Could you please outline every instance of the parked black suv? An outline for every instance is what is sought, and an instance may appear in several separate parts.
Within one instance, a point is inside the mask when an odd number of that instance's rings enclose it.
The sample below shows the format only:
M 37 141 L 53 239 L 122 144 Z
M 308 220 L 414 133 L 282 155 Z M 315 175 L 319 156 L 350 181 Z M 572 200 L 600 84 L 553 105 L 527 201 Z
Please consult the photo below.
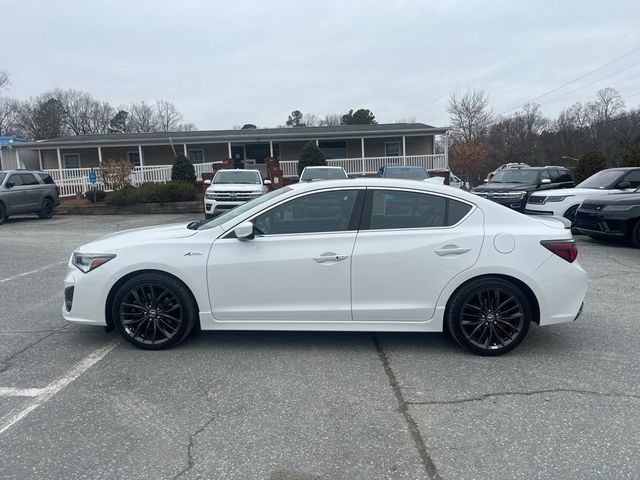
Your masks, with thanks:
M 40 218 L 49 218 L 53 216 L 55 207 L 60 203 L 58 189 L 50 175 L 42 171 L 16 170 L 0 171 L 0 225 L 11 215 L 29 213 L 37 213 Z
M 559 166 L 548 166 L 542 167 L 511 168 L 500 170 L 485 184 L 475 188 L 472 192 L 518 211 L 523 212 L 529 196 L 532 192 L 545 190 L 574 187 L 574 182 L 570 172 L 567 168 Z

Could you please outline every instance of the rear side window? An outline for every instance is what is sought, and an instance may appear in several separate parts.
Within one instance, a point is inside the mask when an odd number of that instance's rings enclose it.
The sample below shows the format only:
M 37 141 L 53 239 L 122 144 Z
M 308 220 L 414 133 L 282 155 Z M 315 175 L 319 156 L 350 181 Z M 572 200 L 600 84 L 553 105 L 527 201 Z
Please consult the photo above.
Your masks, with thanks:
M 574 180 L 573 179 L 569 170 L 566 170 L 562 169 L 560 170 L 559 171 L 559 175 L 558 182 L 571 182 Z
M 554 183 L 559 181 L 558 179 L 559 177 L 558 170 L 554 168 L 555 169 L 550 169 L 548 170 L 551 181 L 554 182 Z
M 445 197 L 423 193 L 388 190 L 374 190 L 371 195 L 371 212 L 369 224 L 369 230 L 441 227 L 453 225 L 460 221 L 470 210 L 471 206 L 462 202 Z
M 38 181 L 34 175 L 30 173 L 24 173 L 20 174 L 22 180 L 22 184 L 26 186 L 36 185 L 40 185 Z
M 44 184 L 54 184 L 54 182 L 52 178 L 49 174 L 41 173 L 38 174 Z

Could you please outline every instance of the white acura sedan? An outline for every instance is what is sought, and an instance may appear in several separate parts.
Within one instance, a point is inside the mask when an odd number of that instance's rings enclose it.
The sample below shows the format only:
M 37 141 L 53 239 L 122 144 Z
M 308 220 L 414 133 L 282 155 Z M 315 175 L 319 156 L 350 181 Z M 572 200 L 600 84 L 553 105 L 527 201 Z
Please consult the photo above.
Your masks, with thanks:
M 182 341 L 197 325 L 203 330 L 280 330 L 434 332 L 448 331 L 465 349 L 480 355 L 497 355 L 510 351 L 524 339 L 532 322 L 543 326 L 571 321 L 578 317 L 586 293 L 587 275 L 576 261 L 577 251 L 570 232 L 560 221 L 526 216 L 462 190 L 423 182 L 377 178 L 303 183 L 281 188 L 244 204 L 209 221 L 144 228 L 113 234 L 78 248 L 71 257 L 65 282 L 63 314 L 68 321 L 116 328 L 131 344 L 144 349 L 168 348 Z

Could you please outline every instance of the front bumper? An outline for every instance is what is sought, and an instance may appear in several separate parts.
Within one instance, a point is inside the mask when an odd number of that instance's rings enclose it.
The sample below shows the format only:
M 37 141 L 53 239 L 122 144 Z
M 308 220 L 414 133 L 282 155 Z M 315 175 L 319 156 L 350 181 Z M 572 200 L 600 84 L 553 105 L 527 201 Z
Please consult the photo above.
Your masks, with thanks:
M 220 213 L 227 211 L 246 202 L 247 201 L 228 201 L 222 202 L 211 199 L 204 198 L 204 205 L 205 215 L 209 216 L 213 216 Z
M 106 326 L 105 306 L 108 293 L 113 283 L 112 278 L 106 264 L 86 274 L 70 264 L 64 280 L 64 297 L 61 310 L 65 320 L 75 323 Z
M 587 211 L 579 209 L 577 212 L 574 227 L 579 231 L 587 235 L 594 237 L 616 239 L 624 239 L 630 234 L 629 230 L 628 221 L 624 213 L 612 212 L 605 213 L 600 211 L 596 212 L 592 211 Z

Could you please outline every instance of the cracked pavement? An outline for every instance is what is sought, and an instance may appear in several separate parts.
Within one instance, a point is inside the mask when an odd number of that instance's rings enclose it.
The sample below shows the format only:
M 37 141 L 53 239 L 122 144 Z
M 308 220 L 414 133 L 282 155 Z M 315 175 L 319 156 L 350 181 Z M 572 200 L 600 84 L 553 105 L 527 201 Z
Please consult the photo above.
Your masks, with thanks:
M 0 436 L 0 477 L 10 479 L 54 478 L 219 479 L 313 480 L 324 479 L 525 479 L 640 478 L 640 405 L 639 332 L 640 250 L 600 244 L 578 236 L 579 261 L 590 274 L 589 294 L 582 317 L 575 323 L 542 328 L 533 327 L 524 343 L 506 357 L 484 358 L 466 354 L 448 337 L 438 334 L 382 334 L 207 332 L 191 337 L 181 347 L 165 352 L 142 352 L 123 342 L 95 365 Z M 59 312 L 65 261 L 76 246 L 107 232 L 189 218 L 182 216 L 129 216 L 103 217 L 55 217 L 50 223 L 27 217 L 12 219 L 0 228 L 0 281 L 51 264 L 44 270 L 0 284 L 0 388 L 42 389 L 97 349 L 118 337 L 99 328 L 65 324 Z M 0 395 L 0 419 L 24 409 L 30 398 Z

